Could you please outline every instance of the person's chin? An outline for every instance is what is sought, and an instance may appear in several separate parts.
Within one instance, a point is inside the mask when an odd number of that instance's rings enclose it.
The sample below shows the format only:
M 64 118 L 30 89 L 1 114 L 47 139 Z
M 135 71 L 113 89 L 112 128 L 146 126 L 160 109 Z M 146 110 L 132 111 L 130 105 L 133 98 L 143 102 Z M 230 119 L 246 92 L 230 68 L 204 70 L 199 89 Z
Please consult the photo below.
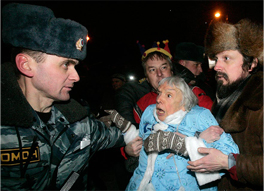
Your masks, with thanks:
M 158 114 L 157 112 L 157 116 L 160 121 L 164 121 L 166 117 L 165 114 Z
M 70 98 L 70 94 L 68 94 L 70 93 L 66 94 L 62 96 L 59 97 L 59 100 L 62 101 L 68 101 Z
M 217 83 L 223 85 L 227 85 L 228 83 L 228 81 L 223 78 L 218 78 L 217 81 Z

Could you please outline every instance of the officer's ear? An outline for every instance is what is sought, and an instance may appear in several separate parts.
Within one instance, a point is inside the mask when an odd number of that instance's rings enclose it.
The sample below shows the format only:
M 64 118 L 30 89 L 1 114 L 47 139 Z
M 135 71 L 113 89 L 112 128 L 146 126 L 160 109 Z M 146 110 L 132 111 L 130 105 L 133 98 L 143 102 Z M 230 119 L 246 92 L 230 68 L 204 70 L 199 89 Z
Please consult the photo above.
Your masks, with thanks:
M 30 77 L 34 76 L 33 75 L 32 69 L 30 65 L 30 61 L 32 61 L 32 59 L 29 55 L 21 53 L 20 53 L 18 54 L 17 54 L 15 59 L 16 63 L 16 65 L 19 71 L 26 76 Z
M 185 61 L 183 60 L 179 60 L 178 63 L 183 66 L 185 66 Z

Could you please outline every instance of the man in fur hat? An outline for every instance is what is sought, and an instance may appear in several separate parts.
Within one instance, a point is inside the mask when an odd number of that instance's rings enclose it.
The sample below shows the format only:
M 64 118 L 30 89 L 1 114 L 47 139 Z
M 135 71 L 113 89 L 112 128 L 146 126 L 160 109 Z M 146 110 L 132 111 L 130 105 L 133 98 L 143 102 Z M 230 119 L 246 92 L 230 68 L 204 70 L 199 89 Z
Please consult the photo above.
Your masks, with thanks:
M 219 190 L 263 190 L 263 72 L 262 68 L 263 64 L 263 27 L 247 19 L 243 19 L 236 24 L 217 22 L 210 25 L 205 40 L 205 50 L 210 59 L 215 60 L 215 65 L 214 70 L 216 71 L 217 89 L 216 100 L 212 108 L 212 113 L 226 133 L 230 133 L 239 147 L 240 154 L 225 155 L 217 149 L 199 148 L 198 152 L 208 155 L 199 160 L 190 162 L 188 168 L 193 171 L 198 172 L 210 172 L 222 170 L 228 170 L 229 173 L 223 177 L 219 184 Z
M 2 9 L 2 40 L 13 47 L 12 63 L 2 63 L 1 68 L 2 108 L 1 123 L 1 190 L 69 190 L 76 180 L 79 184 L 75 183 L 78 187 L 73 188 L 79 190 L 85 188 L 87 180 L 86 176 L 79 176 L 85 171 L 91 157 L 96 151 L 116 146 L 124 146 L 124 137 L 117 127 L 107 128 L 103 122 L 90 118 L 86 109 L 75 101 L 71 99 L 69 93 L 80 78 L 75 69 L 77 64 L 86 57 L 86 39 L 88 32 L 84 26 L 74 21 L 55 17 L 52 11 L 47 7 L 15 3 L 5 5 Z M 125 121 L 118 126 L 119 127 L 126 127 Z

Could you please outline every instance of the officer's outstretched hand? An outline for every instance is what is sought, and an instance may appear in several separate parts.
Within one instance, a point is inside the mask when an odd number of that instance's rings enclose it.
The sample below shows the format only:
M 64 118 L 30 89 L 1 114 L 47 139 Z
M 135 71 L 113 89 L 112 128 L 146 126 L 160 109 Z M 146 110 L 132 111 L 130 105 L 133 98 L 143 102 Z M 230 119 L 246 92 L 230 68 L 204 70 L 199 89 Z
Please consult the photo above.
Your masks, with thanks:
M 188 153 L 185 146 L 185 138 L 182 137 L 172 132 L 167 132 L 159 130 L 158 132 L 150 135 L 149 136 L 144 142 L 144 147 L 147 153 L 148 152 L 159 152 L 168 149 L 174 151 L 178 155 L 188 156 Z
M 104 116 L 98 119 L 101 121 L 109 128 L 111 126 L 112 122 L 110 115 L 106 115 L 108 116 Z
M 131 124 L 131 122 L 127 120 L 126 120 L 115 110 L 106 110 L 104 111 L 110 115 L 102 117 L 101 116 L 100 121 L 103 121 L 106 125 L 106 126 L 110 127 L 110 126 L 112 122 L 115 123 L 116 127 L 117 127 L 124 133 L 130 128 Z

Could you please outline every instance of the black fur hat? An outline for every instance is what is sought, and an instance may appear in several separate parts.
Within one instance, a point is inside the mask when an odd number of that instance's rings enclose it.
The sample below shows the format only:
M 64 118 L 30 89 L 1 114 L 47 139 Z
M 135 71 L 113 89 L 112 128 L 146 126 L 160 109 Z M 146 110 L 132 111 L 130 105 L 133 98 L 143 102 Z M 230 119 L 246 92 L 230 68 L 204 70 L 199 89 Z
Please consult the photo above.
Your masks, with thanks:
M 86 49 L 88 32 L 86 28 L 80 24 L 74 21 L 68 19 L 56 18 L 52 10 L 46 7 L 26 4 L 12 3 L 7 5 L 2 8 L 2 38 L 4 43 L 10 44 L 15 47 L 19 47 L 26 48 L 32 50 L 39 51 L 63 57 L 76 59 L 81 60 L 85 59 L 86 55 Z
M 174 54 L 174 59 L 179 60 L 187 60 L 199 62 L 203 63 L 204 61 L 204 47 L 196 45 L 196 44 L 189 42 L 183 42 L 178 44 L 177 43 Z
M 114 74 L 113 74 L 111 78 L 114 79 L 112 78 L 116 78 L 122 80 L 124 82 L 126 82 L 126 78 L 125 75 L 124 75 L 120 73 L 116 73 Z

